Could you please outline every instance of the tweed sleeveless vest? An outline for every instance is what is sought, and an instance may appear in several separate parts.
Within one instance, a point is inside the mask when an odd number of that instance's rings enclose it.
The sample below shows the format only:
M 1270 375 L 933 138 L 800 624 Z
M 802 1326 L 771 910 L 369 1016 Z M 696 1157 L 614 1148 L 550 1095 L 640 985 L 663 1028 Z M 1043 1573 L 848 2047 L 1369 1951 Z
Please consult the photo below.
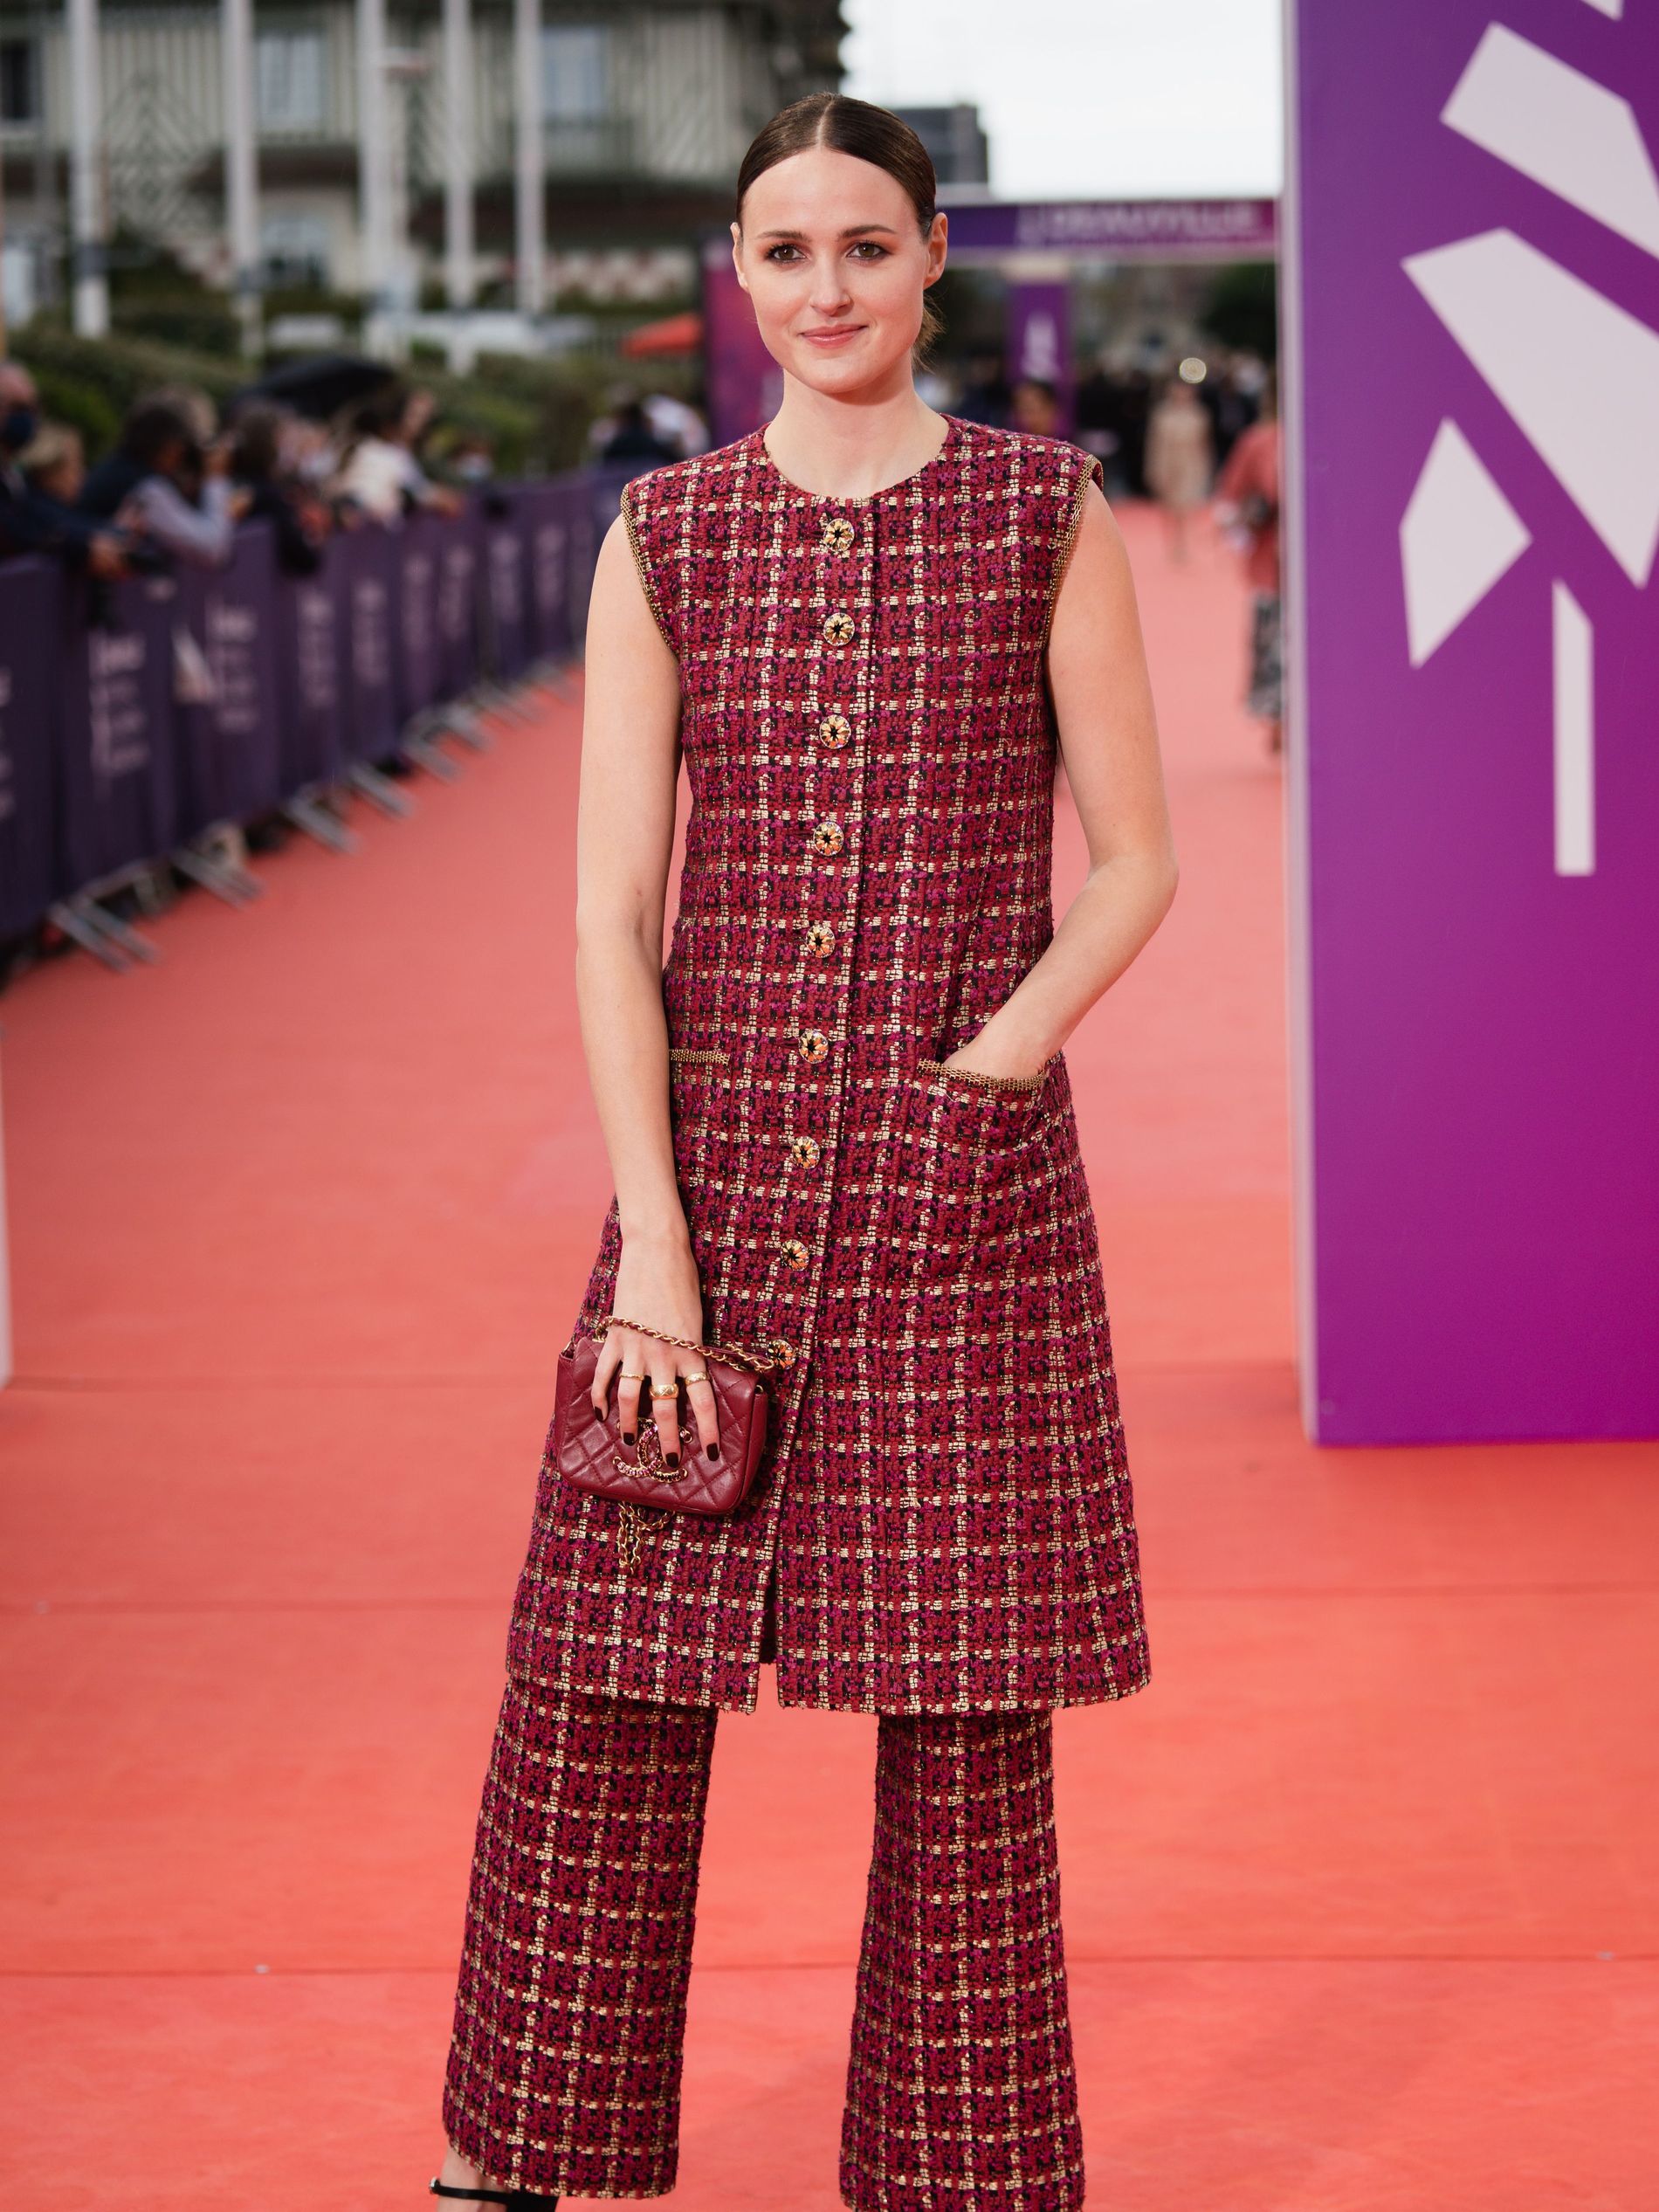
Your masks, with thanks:
M 1040 1708 L 1122 1697 L 1149 1678 L 1133 1514 L 1097 1236 L 1064 1053 L 1032 1074 L 995 1079 L 940 1067 L 996 1010 L 1049 944 L 1057 728 L 1043 665 L 1056 596 L 1098 460 L 1074 444 L 947 417 L 944 445 L 919 472 L 863 500 L 813 495 L 781 476 L 759 433 L 633 479 L 623 515 L 648 603 L 681 672 L 683 750 L 692 796 L 679 902 L 664 976 L 674 1160 L 705 1298 L 705 1340 L 778 1352 L 765 1478 L 730 1520 L 661 1515 L 632 1574 L 621 1570 L 615 1504 L 569 1488 L 544 1464 L 508 1640 L 510 1668 L 537 1681 L 640 1698 L 752 1710 L 761 1659 L 774 1657 L 780 1703 L 895 1712 Z M 602 1221 L 578 1325 L 609 1311 L 622 1244 L 615 1196 Z

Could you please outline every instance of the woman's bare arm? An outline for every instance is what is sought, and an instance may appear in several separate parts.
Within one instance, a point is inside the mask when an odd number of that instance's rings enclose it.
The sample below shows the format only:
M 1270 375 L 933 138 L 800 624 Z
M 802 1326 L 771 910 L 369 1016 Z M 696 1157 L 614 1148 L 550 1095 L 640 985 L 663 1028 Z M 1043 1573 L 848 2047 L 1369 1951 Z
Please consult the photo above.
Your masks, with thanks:
M 672 1335 L 701 1337 L 701 1294 L 672 1157 L 662 971 L 666 888 L 673 847 L 679 750 L 680 695 L 678 664 L 653 620 L 620 517 L 606 534 L 596 562 L 587 631 L 581 783 L 577 818 L 576 984 L 579 1016 L 592 1092 L 613 1172 L 623 1242 L 614 1310 Z M 594 1402 L 603 1407 L 614 1372 L 642 1370 L 659 1383 L 702 1365 L 697 1355 L 613 1327 L 602 1350 L 594 1381 Z M 685 1386 L 704 1447 L 719 1436 L 712 1389 L 706 1383 Z M 623 1433 L 635 1431 L 642 1384 L 623 1380 L 617 1395 Z M 657 1421 L 665 1457 L 678 1451 L 677 1411 L 664 1400 Z
M 1056 603 L 1047 664 L 1068 778 L 1091 859 L 1087 879 L 1057 925 L 1050 946 L 995 1014 L 947 1065 L 996 1074 L 1030 1074 L 1061 1047 L 1088 1009 L 1130 965 L 1161 921 L 1174 896 L 1179 872 L 1164 789 L 1154 711 L 1131 570 L 1119 525 L 1099 488 L 1092 484 Z

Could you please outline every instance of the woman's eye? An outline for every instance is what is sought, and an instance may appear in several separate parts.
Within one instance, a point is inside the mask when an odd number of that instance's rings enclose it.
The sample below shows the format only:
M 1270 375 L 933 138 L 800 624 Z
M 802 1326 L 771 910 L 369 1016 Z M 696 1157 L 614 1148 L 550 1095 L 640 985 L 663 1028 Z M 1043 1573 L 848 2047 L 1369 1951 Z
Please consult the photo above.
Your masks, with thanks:
M 857 254 L 866 254 L 872 258 L 886 258 L 888 250 L 878 242 L 872 240 L 858 241 L 852 251 Z M 799 249 L 787 242 L 776 245 L 768 251 L 765 258 L 770 261 L 775 261 L 780 255 L 797 253 Z

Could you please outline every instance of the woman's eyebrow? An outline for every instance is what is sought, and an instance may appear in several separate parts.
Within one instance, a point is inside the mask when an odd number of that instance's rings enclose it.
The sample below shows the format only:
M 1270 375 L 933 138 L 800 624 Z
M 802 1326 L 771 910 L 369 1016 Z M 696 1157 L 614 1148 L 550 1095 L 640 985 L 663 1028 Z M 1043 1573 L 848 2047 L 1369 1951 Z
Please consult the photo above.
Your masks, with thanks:
M 885 231 L 893 235 L 892 226 L 879 223 L 870 223 L 845 228 L 838 233 L 840 238 L 845 239 L 877 231 Z M 758 233 L 761 238 L 800 240 L 804 239 L 808 234 L 799 230 L 773 229 Z

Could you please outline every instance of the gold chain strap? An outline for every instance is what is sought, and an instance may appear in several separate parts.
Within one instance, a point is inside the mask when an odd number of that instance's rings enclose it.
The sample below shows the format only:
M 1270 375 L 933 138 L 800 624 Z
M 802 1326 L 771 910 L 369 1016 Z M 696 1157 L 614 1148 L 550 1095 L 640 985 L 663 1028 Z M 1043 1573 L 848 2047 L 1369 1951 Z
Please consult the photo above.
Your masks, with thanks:
M 602 1340 L 610 1327 L 616 1326 L 677 1347 L 702 1353 L 706 1358 L 714 1358 L 725 1364 L 743 1368 L 759 1375 L 772 1371 L 779 1365 L 775 1356 L 762 1358 L 735 1347 L 707 1346 L 698 1340 L 678 1337 L 611 1313 L 603 1317 L 590 1327 L 589 1333 L 596 1340 Z

